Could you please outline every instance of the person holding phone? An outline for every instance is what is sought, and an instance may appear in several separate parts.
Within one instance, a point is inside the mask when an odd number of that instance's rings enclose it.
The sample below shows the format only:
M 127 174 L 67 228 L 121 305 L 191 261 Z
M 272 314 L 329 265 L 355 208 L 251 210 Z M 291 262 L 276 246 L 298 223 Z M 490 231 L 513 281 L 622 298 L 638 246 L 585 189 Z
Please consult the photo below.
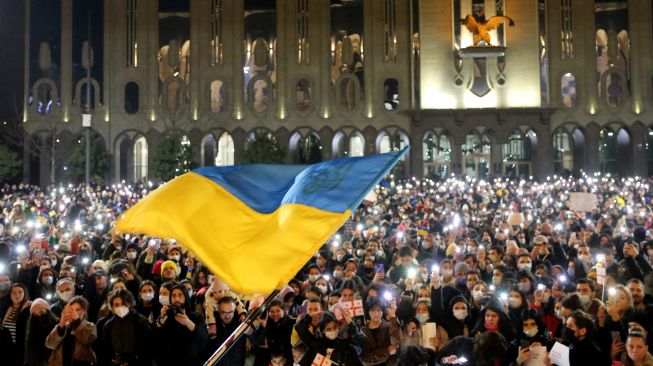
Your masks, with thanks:
M 474 338 L 459 336 L 446 343 L 435 355 L 435 361 L 442 365 L 493 366 L 498 365 L 505 366 L 509 365 L 511 361 L 507 356 L 508 348 L 508 344 L 504 336 L 499 333 L 493 333 L 488 332 L 480 334 Z
M 97 330 L 95 324 L 86 320 L 86 315 L 89 305 L 87 300 L 81 296 L 77 296 L 72 298 L 62 311 L 62 315 L 58 325 L 52 330 L 46 339 L 46 347 L 54 351 L 51 356 L 49 365 L 53 366 L 76 365 L 85 365 L 90 366 L 97 362 L 96 355 L 92 347 L 97 338 Z
M 369 297 L 365 304 L 366 315 L 370 318 L 363 328 L 363 332 L 367 340 L 367 346 L 361 355 L 360 359 L 363 365 L 374 365 L 383 364 L 389 366 L 396 365 L 399 348 L 402 338 L 401 330 L 399 322 L 395 315 L 396 313 L 396 304 L 387 305 L 383 297 Z

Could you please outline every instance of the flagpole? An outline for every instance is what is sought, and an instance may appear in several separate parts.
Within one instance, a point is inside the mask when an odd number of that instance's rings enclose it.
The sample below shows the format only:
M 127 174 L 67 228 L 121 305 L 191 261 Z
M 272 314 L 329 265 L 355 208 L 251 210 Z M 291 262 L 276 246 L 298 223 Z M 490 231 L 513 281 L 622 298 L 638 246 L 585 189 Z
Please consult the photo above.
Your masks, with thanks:
M 247 317 L 236 329 L 222 344 L 205 363 L 204 366 L 212 366 L 217 364 L 228 352 L 237 341 L 261 314 L 264 309 L 266 309 L 270 302 L 279 294 L 279 290 L 275 290 L 264 300 L 265 301 L 247 316 Z

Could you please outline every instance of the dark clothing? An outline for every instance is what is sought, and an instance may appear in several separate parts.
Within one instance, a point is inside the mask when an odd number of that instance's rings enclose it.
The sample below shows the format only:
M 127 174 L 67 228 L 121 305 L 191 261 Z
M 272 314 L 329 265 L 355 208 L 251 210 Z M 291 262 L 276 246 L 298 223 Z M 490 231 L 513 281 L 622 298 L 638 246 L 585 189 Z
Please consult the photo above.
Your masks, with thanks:
M 582 365 L 603 366 L 607 366 L 611 365 L 611 360 L 609 355 L 609 351 L 605 352 L 590 338 L 584 338 L 583 340 L 575 342 L 570 345 L 570 352 L 569 357 L 570 365 Z
M 156 345 L 155 356 L 156 362 L 158 366 L 195 365 L 201 365 L 206 361 L 202 358 L 208 337 L 206 326 L 204 319 L 199 313 L 192 312 L 187 314 L 191 321 L 195 324 L 195 328 L 192 332 L 186 327 L 180 324 L 173 318 L 168 317 L 163 326 L 155 326 L 154 331 L 154 344 Z
M 292 356 L 290 340 L 294 324 L 294 320 L 285 315 L 278 323 L 268 319 L 266 327 L 259 327 L 252 336 L 252 341 L 257 347 L 255 351 L 256 357 L 254 365 L 269 366 L 271 355 L 271 351 L 275 350 L 283 352 L 287 360 L 291 360 Z
M 217 366 L 242 366 L 245 364 L 246 352 L 246 337 L 242 336 L 241 335 L 235 343 Z M 216 338 L 211 341 L 211 349 L 217 349 L 238 327 L 241 323 L 237 315 L 235 313 L 231 323 L 225 324 L 217 312 L 215 312 L 216 326 L 217 330 L 216 334 Z
M 151 346 L 149 342 L 151 338 L 150 326 L 149 321 L 132 309 L 124 318 L 113 316 L 107 321 L 102 330 L 102 340 L 104 349 L 103 356 L 110 357 L 108 361 L 117 360 L 123 363 L 127 362 L 130 366 L 143 365 L 151 365 Z
M 356 366 L 361 365 L 359 357 L 366 346 L 367 341 L 364 335 L 353 321 L 348 327 L 349 338 L 341 338 L 339 337 L 334 340 L 330 340 L 322 337 L 315 337 L 307 344 L 308 348 L 307 353 L 304 358 L 309 361 L 309 365 L 318 353 L 326 357 L 329 349 L 333 350 L 330 355 L 331 360 L 343 366 L 348 366 L 352 365 Z M 295 328 L 301 337 L 303 332 L 308 332 L 308 329 L 301 326 Z M 309 337 L 303 338 L 301 339 L 310 339 Z
M 442 358 L 448 357 L 454 355 L 459 358 L 464 357 L 469 360 L 462 365 L 469 366 L 493 366 L 497 364 L 494 360 L 486 359 L 483 358 L 478 355 L 474 348 L 474 338 L 460 336 L 452 339 L 443 346 L 436 354 L 435 361 L 439 363 Z M 503 360 L 497 365 L 509 365 L 509 360 Z
M 30 316 L 30 310 L 28 306 L 22 308 L 17 315 L 16 322 L 16 339 L 14 344 L 9 329 L 2 327 L 1 323 L 5 316 L 5 314 L 0 314 L 0 360 L 2 361 L 2 365 L 13 366 L 22 366 L 24 362 L 25 344 L 27 328 L 27 323 Z
M 445 286 L 441 285 L 438 289 L 431 288 L 431 306 L 429 315 L 430 321 L 433 321 L 437 323 L 442 323 L 446 322 L 446 314 L 450 313 L 449 302 L 456 296 L 461 295 L 460 291 L 454 288 L 449 286 Z
M 27 351 L 25 354 L 25 365 L 30 366 L 47 366 L 52 351 L 45 346 L 45 340 L 54 327 L 57 325 L 58 321 L 56 317 L 50 311 L 40 316 L 30 316 L 27 323 L 26 342 L 25 341 Z

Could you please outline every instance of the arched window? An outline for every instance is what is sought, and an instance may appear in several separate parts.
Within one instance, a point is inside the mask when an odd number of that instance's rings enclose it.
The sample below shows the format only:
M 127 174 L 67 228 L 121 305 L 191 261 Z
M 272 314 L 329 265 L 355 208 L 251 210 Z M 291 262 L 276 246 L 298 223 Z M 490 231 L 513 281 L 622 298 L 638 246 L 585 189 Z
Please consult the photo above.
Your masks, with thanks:
M 390 137 L 387 133 L 383 132 L 380 138 L 378 150 L 379 153 L 386 153 L 391 151 L 391 142 Z
M 561 88 L 562 102 L 565 107 L 571 108 L 576 105 L 576 80 L 573 74 L 567 73 L 562 76 L 561 81 Z
M 147 180 L 148 174 L 148 145 L 145 137 L 141 136 L 135 140 L 134 147 L 134 181 Z
M 508 143 L 502 145 L 502 158 L 504 169 L 504 175 L 511 177 L 527 177 L 530 175 L 531 167 L 531 140 L 529 134 L 534 134 L 530 130 L 525 136 L 518 130 L 516 130 L 510 135 Z
M 395 79 L 386 79 L 384 83 L 384 105 L 385 109 L 389 111 L 393 111 L 399 108 L 399 82 Z
M 212 134 L 208 134 L 203 138 L 201 148 L 201 158 L 202 166 L 211 166 L 215 165 L 217 148 L 216 145 L 216 140 Z
M 467 134 L 465 144 L 462 145 L 463 163 L 466 175 L 480 179 L 484 179 L 488 177 L 491 171 L 491 143 L 488 136 L 485 134 L 480 137 L 476 134 Z
M 210 99 L 211 111 L 215 113 L 219 113 L 219 112 L 223 111 L 225 103 L 225 87 L 224 83 L 220 80 L 213 80 L 210 85 Z
M 220 136 L 218 143 L 218 149 L 215 161 L 215 166 L 229 166 L 234 165 L 234 143 L 233 139 L 229 133 L 225 132 Z
M 297 133 L 291 140 L 291 143 L 295 142 L 294 150 L 295 152 L 295 161 L 299 164 L 310 164 L 322 161 L 321 154 L 322 148 L 319 136 L 315 133 L 309 133 L 305 138 Z
M 130 82 L 125 85 L 124 94 L 124 104 L 125 112 L 129 115 L 133 115 L 139 112 L 139 86 L 134 82 Z
M 559 129 L 554 132 L 552 139 L 553 147 L 553 153 L 554 173 L 561 174 L 571 173 L 573 170 L 573 157 L 572 142 L 570 134 L 565 129 Z
M 365 142 L 363 135 L 359 132 L 354 132 L 349 139 L 349 156 L 354 157 L 359 157 L 364 155 Z
M 599 144 L 598 148 L 599 156 L 600 171 L 604 173 L 609 173 L 613 174 L 616 173 L 616 156 L 617 140 L 616 136 L 614 132 L 608 128 L 601 128 L 599 135 Z
M 451 155 L 451 149 L 448 136 L 445 133 L 438 137 L 432 132 L 427 132 L 423 139 L 423 171 L 425 176 L 433 178 L 436 177 L 444 178 L 448 173 L 450 169 Z

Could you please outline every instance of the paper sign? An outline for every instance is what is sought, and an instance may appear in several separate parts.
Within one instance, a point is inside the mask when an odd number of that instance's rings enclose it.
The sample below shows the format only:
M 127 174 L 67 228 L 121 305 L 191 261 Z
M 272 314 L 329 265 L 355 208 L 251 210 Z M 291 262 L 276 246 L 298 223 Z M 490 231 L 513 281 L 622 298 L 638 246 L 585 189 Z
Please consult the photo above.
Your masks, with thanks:
M 355 301 L 343 302 L 342 301 L 342 305 L 345 309 L 352 310 L 353 316 L 362 316 L 364 315 L 364 311 L 363 307 L 362 300 L 353 300 Z
M 435 346 L 431 343 L 430 339 L 436 337 L 436 331 L 437 327 L 435 322 L 426 322 L 422 327 L 422 343 L 424 347 L 429 348 L 433 350 L 435 350 Z
M 602 267 L 596 267 L 597 279 L 597 283 L 603 285 L 604 285 L 606 274 L 606 268 Z
M 312 366 L 336 366 L 339 364 L 332 361 L 327 357 L 318 353 L 315 357 L 311 365 Z
M 574 192 L 570 193 L 570 197 L 568 203 L 569 208 L 574 211 L 583 212 L 588 212 L 592 211 L 596 209 L 598 205 L 598 200 L 595 194 L 591 193 L 583 192 Z
M 542 346 L 531 346 L 530 349 L 531 354 L 531 358 L 524 364 L 527 366 L 544 366 L 545 364 L 546 351 L 546 347 Z
M 523 213 L 519 212 L 512 212 L 509 216 L 507 221 L 509 225 L 514 226 L 519 226 L 523 223 L 524 219 Z
M 549 353 L 549 358 L 550 356 L 551 363 L 560 366 L 570 366 L 569 355 L 569 351 L 570 353 L 569 347 L 562 344 L 558 342 L 556 342 Z

